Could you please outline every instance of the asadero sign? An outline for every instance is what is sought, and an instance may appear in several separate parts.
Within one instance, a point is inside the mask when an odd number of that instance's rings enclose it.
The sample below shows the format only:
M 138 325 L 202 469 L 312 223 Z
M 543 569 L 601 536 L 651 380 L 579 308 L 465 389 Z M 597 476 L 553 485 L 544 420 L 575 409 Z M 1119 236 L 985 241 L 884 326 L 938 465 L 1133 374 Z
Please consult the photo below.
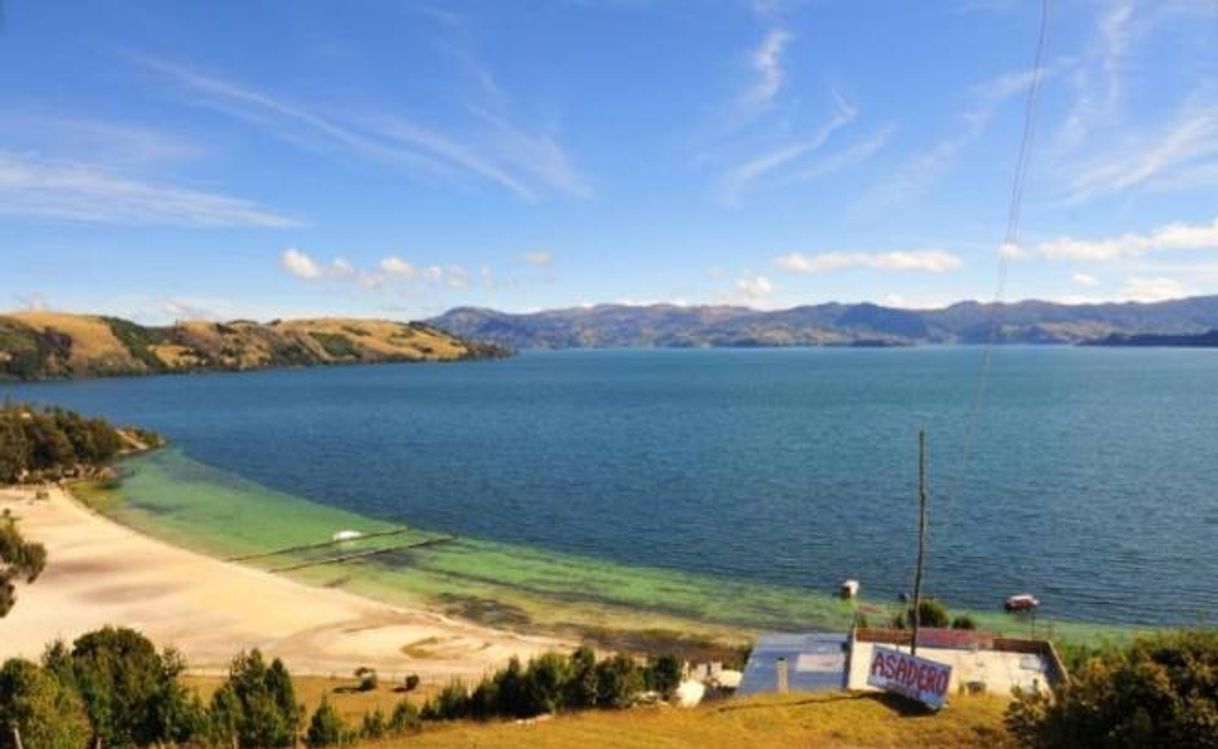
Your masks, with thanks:
M 891 648 L 878 646 L 874 648 L 867 683 L 882 690 L 903 695 L 919 701 L 934 709 L 940 709 L 945 703 L 952 670 L 950 666 L 914 656 Z

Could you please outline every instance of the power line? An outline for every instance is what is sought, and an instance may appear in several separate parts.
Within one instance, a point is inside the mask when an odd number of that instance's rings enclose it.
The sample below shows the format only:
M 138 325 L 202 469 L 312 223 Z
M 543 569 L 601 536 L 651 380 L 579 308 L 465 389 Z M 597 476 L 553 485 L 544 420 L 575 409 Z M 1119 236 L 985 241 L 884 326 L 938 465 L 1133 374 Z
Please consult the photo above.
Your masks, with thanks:
M 986 389 L 992 372 L 993 355 L 999 328 L 1000 309 L 1005 297 L 1011 259 L 1019 245 L 1023 193 L 1030 161 L 1033 136 L 1038 112 L 1045 56 L 1048 46 L 1051 10 L 1051 0 L 1042 0 L 1040 25 L 1033 61 L 1032 74 L 1025 101 L 1023 126 L 1010 188 L 1006 229 L 1000 250 L 994 297 L 989 310 L 986 337 L 979 368 L 966 418 L 961 450 L 961 460 L 952 491 L 947 496 L 948 516 L 954 510 L 957 500 L 963 497 L 978 419 L 985 400 Z

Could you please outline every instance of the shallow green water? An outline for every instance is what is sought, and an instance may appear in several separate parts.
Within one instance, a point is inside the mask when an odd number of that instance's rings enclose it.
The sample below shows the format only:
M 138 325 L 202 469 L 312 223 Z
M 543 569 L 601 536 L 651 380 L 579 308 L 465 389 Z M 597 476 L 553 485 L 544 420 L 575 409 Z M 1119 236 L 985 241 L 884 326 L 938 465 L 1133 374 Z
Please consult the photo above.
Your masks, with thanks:
M 272 490 L 192 460 L 173 447 L 124 462 L 119 486 L 86 488 L 81 494 L 106 514 L 141 531 L 185 547 L 226 558 L 260 555 L 245 562 L 272 571 L 371 549 L 387 549 L 385 554 L 344 563 L 311 565 L 289 572 L 293 577 L 315 584 L 337 587 L 391 602 L 420 602 L 491 623 L 527 629 L 666 629 L 694 635 L 761 629 L 841 629 L 849 626 L 855 608 L 830 596 L 779 586 L 740 583 L 681 571 L 628 565 L 465 537 L 421 548 L 393 550 L 404 545 L 445 538 L 444 534 L 411 528 L 406 532 L 281 553 L 270 552 L 327 542 L 336 531 L 348 529 L 374 534 L 403 527 Z M 1024 633 L 1027 625 L 1002 615 L 974 614 L 987 627 Z M 1123 630 L 1054 623 L 1056 634 L 1068 636 L 1101 632 L 1120 637 Z M 888 606 L 861 603 L 872 619 L 888 616 Z

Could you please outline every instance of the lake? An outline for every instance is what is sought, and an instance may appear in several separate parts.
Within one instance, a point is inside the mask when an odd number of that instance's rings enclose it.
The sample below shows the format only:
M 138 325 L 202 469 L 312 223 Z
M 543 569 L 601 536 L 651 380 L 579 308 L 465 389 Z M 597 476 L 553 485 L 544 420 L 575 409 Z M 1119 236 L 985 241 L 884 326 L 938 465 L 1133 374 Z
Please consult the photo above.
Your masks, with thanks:
M 983 351 L 969 346 L 905 349 L 659 350 L 528 352 L 511 360 L 433 365 L 386 365 L 1 385 L 0 396 L 57 404 L 160 430 L 189 458 L 270 489 L 384 520 L 576 557 L 695 574 L 701 579 L 829 593 L 846 576 L 861 580 L 864 594 L 883 601 L 911 588 L 917 513 L 917 431 L 925 428 L 929 442 L 931 543 L 926 589 L 953 605 L 994 611 L 1010 593 L 1033 592 L 1052 616 L 1107 624 L 1191 624 L 1218 614 L 1218 443 L 1218 351 L 1005 346 L 995 350 L 962 481 L 966 425 Z

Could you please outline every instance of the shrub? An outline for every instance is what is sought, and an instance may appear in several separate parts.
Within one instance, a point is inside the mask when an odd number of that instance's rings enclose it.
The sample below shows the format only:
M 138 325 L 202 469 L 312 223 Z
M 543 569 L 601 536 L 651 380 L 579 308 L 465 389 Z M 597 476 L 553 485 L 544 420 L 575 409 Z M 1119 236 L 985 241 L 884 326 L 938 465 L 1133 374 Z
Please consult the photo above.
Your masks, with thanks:
M 311 717 L 306 734 L 306 742 L 309 747 L 326 747 L 339 745 L 347 741 L 349 734 L 349 730 L 341 716 L 333 706 L 323 697 L 322 701 Z
M 395 707 L 389 721 L 389 728 L 391 732 L 398 734 L 418 730 L 421 724 L 419 712 L 415 706 L 406 700 L 401 700 Z
M 581 646 L 571 655 L 569 660 L 570 666 L 567 683 L 564 688 L 564 704 L 568 707 L 574 709 L 584 709 L 594 707 L 597 701 L 598 685 L 596 670 L 596 660 L 594 652 L 586 646 Z
M 421 717 L 425 720 L 454 720 L 470 716 L 470 695 L 465 685 L 459 681 L 453 681 L 442 689 L 434 698 L 426 703 L 421 713 Z
M 233 660 L 227 681 L 214 693 L 211 708 L 213 740 L 219 743 L 235 743 L 242 747 L 277 747 L 290 746 L 294 743 L 303 718 L 303 709 L 297 704 L 290 675 L 280 660 L 276 659 L 267 667 L 259 650 L 255 650 L 239 655 Z
M 388 725 L 383 713 L 378 706 L 364 715 L 359 732 L 360 739 L 377 739 L 384 738 L 388 732 Z
M 675 654 L 663 654 L 649 663 L 646 673 L 646 686 L 667 698 L 674 692 L 681 682 L 684 670 L 682 661 Z
M 642 675 L 634 661 L 626 655 L 618 654 L 597 664 L 596 670 L 597 680 L 597 705 L 606 708 L 621 708 L 629 706 L 635 695 L 642 691 Z
M 16 519 L 7 508 L 0 514 L 0 617 L 5 617 L 17 600 L 13 580 L 20 578 L 28 584 L 34 582 L 44 569 L 46 560 L 45 547 L 40 544 L 25 541 L 17 528 Z
M 1014 737 L 1023 745 L 1040 749 L 1103 747 L 1117 749 L 1154 746 L 1171 747 L 1218 747 L 1218 631 L 1175 632 L 1135 641 L 1128 647 L 1089 658 L 1073 675 L 1072 681 L 1053 694 L 1020 694 L 1007 710 L 1006 725 Z
M 365 692 L 376 690 L 379 682 L 377 672 L 373 669 L 365 667 L 361 667 L 353 673 L 358 680 L 358 691 Z
M 951 626 L 952 629 L 961 630 L 976 630 L 976 625 L 973 619 L 967 615 L 959 615 L 952 619 Z
M 929 598 L 921 600 L 918 609 L 918 623 L 921 627 L 944 628 L 948 627 L 950 619 L 947 609 L 937 599 Z M 905 629 L 912 628 L 914 617 L 913 607 L 909 606 L 904 612 L 896 614 L 892 623 L 895 629 Z
M 405 692 L 410 692 L 415 690 L 419 686 L 420 678 L 417 674 L 410 674 L 404 679 L 403 687 Z

